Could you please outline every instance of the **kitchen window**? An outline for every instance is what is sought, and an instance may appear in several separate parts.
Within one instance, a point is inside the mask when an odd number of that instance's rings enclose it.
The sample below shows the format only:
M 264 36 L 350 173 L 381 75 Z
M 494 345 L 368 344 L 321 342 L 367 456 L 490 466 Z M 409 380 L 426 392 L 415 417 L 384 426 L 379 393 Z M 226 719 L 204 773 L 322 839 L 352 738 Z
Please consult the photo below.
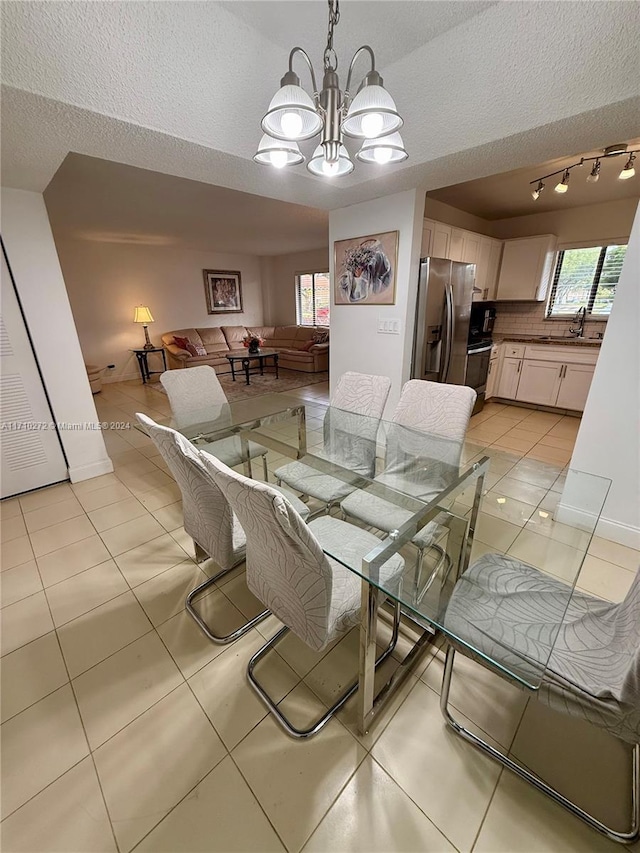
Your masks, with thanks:
M 329 326 L 330 300 L 330 281 L 328 272 L 310 272 L 296 275 L 296 312 L 298 325 L 313 326 Z
M 552 288 L 547 308 L 547 317 L 572 317 L 583 307 L 589 317 L 607 317 L 610 313 L 618 281 L 627 249 L 627 245 L 609 245 L 600 247 L 580 248 L 561 250 L 558 254 Z

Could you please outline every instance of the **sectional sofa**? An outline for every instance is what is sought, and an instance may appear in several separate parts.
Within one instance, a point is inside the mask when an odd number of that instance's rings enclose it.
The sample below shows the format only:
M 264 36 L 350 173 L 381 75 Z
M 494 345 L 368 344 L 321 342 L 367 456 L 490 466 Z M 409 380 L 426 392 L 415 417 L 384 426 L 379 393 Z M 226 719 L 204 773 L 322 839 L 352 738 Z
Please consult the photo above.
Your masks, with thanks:
M 264 339 L 264 348 L 279 349 L 279 367 L 308 372 L 328 371 L 329 343 L 318 343 L 313 340 L 319 331 L 329 331 L 315 327 L 291 325 L 289 326 L 228 326 L 181 329 L 162 334 L 162 340 L 170 368 L 182 368 L 200 365 L 211 365 L 220 373 L 230 372 L 230 365 L 224 354 L 229 351 L 243 348 L 243 337 L 250 332 Z M 195 347 L 205 349 L 206 355 L 192 355 L 189 351 L 178 346 L 175 342 L 176 338 L 186 338 Z

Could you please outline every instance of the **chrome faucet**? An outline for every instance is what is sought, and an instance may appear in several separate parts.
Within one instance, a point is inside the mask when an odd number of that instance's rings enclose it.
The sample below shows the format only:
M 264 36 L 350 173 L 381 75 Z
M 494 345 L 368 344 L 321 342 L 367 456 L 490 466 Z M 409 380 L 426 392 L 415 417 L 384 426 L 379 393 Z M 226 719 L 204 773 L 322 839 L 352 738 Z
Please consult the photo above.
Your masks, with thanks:
M 586 307 L 582 306 L 577 312 L 574 322 L 578 323 L 578 328 L 569 328 L 569 333 L 574 335 L 575 337 L 580 338 L 584 336 L 584 328 L 586 317 Z

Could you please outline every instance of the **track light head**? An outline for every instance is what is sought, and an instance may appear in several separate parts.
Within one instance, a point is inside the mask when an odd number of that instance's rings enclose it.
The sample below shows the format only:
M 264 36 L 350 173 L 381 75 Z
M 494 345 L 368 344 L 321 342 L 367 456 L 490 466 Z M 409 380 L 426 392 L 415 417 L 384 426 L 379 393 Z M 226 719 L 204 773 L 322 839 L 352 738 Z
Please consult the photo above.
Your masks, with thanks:
M 554 188 L 554 191 L 561 194 L 568 192 L 568 184 L 570 177 L 570 169 L 565 169 L 562 179 Z

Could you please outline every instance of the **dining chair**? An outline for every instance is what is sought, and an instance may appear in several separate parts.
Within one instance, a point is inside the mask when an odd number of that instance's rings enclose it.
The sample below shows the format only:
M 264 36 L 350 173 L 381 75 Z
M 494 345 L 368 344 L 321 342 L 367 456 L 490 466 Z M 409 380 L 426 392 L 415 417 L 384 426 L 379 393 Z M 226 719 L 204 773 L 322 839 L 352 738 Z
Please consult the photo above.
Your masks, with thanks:
M 330 516 L 323 516 L 306 524 L 294 506 L 271 486 L 251 480 L 233 471 L 211 456 L 205 462 L 239 518 L 247 537 L 247 583 L 250 589 L 285 625 L 250 659 L 247 672 L 251 685 L 286 732 L 295 738 L 307 738 L 316 735 L 357 690 L 357 681 L 351 684 L 328 710 L 306 729 L 299 729 L 292 724 L 256 677 L 255 666 L 290 631 L 314 651 L 321 651 L 360 622 L 362 579 L 344 565 L 359 565 L 362 558 L 381 543 L 372 533 Z M 382 583 L 388 588 L 394 584 L 401 586 L 405 560 L 395 555 L 380 568 Z M 390 655 L 397 641 L 401 607 L 395 603 L 392 637 L 388 646 L 377 659 L 377 666 Z
M 454 731 L 612 840 L 630 844 L 640 838 L 640 568 L 623 602 L 612 603 L 576 590 L 515 558 L 498 554 L 486 554 L 477 560 L 456 582 L 444 618 L 445 636 L 452 634 L 462 642 L 448 639 L 441 698 L 441 710 L 448 724 Z M 593 724 L 632 746 L 632 816 L 630 829 L 621 832 L 608 827 L 530 771 L 502 753 L 456 721 L 447 708 L 456 649 L 506 678 L 515 661 L 544 670 L 540 687 L 532 695 L 551 708 Z
M 387 431 L 384 471 L 375 477 L 372 486 L 352 491 L 340 504 L 344 516 L 354 518 L 367 525 L 386 532 L 401 528 L 412 516 L 412 511 L 391 503 L 375 493 L 377 484 L 408 494 L 427 503 L 446 488 L 458 475 L 464 441 L 477 393 L 470 387 L 410 379 L 404 386 Z M 412 540 L 417 552 L 415 584 L 426 591 L 446 557 L 442 548 L 434 543 L 445 531 L 436 519 L 422 528 Z M 424 556 L 427 549 L 435 549 L 441 559 L 424 585 L 421 579 Z
M 190 368 L 165 371 L 160 377 L 160 381 L 168 396 L 175 422 L 180 428 L 199 423 L 205 425 L 207 421 L 216 421 L 228 406 L 228 402 L 214 368 L 206 364 Z M 232 468 L 245 462 L 240 439 L 236 434 L 200 445 L 201 449 L 213 454 Z M 249 458 L 262 458 L 264 480 L 268 482 L 267 447 L 249 441 Z
M 313 455 L 321 460 L 338 465 L 356 476 L 350 479 L 357 482 L 357 477 L 372 477 L 375 472 L 376 450 L 376 440 L 379 422 L 386 404 L 392 381 L 388 377 L 365 374 L 349 371 L 341 375 L 323 422 L 323 448 L 314 451 Z M 275 471 L 276 481 L 285 483 L 289 488 L 320 501 L 326 513 L 357 486 L 330 474 L 301 460 L 283 465 Z
M 246 539 L 244 531 L 204 461 L 208 454 L 204 451 L 200 451 L 178 432 L 168 427 L 160 425 L 144 414 L 138 413 L 136 417 L 163 457 L 181 491 L 185 530 L 194 541 L 196 561 L 200 563 L 210 558 L 219 566 L 221 570 L 191 591 L 186 598 L 185 606 L 187 611 L 209 638 L 215 643 L 226 644 L 235 641 L 270 613 L 266 609 L 234 631 L 226 635 L 218 635 L 204 620 L 195 607 L 195 601 L 209 588 L 244 561 L 246 549 Z M 287 497 L 303 518 L 308 512 L 306 505 L 288 492 Z

